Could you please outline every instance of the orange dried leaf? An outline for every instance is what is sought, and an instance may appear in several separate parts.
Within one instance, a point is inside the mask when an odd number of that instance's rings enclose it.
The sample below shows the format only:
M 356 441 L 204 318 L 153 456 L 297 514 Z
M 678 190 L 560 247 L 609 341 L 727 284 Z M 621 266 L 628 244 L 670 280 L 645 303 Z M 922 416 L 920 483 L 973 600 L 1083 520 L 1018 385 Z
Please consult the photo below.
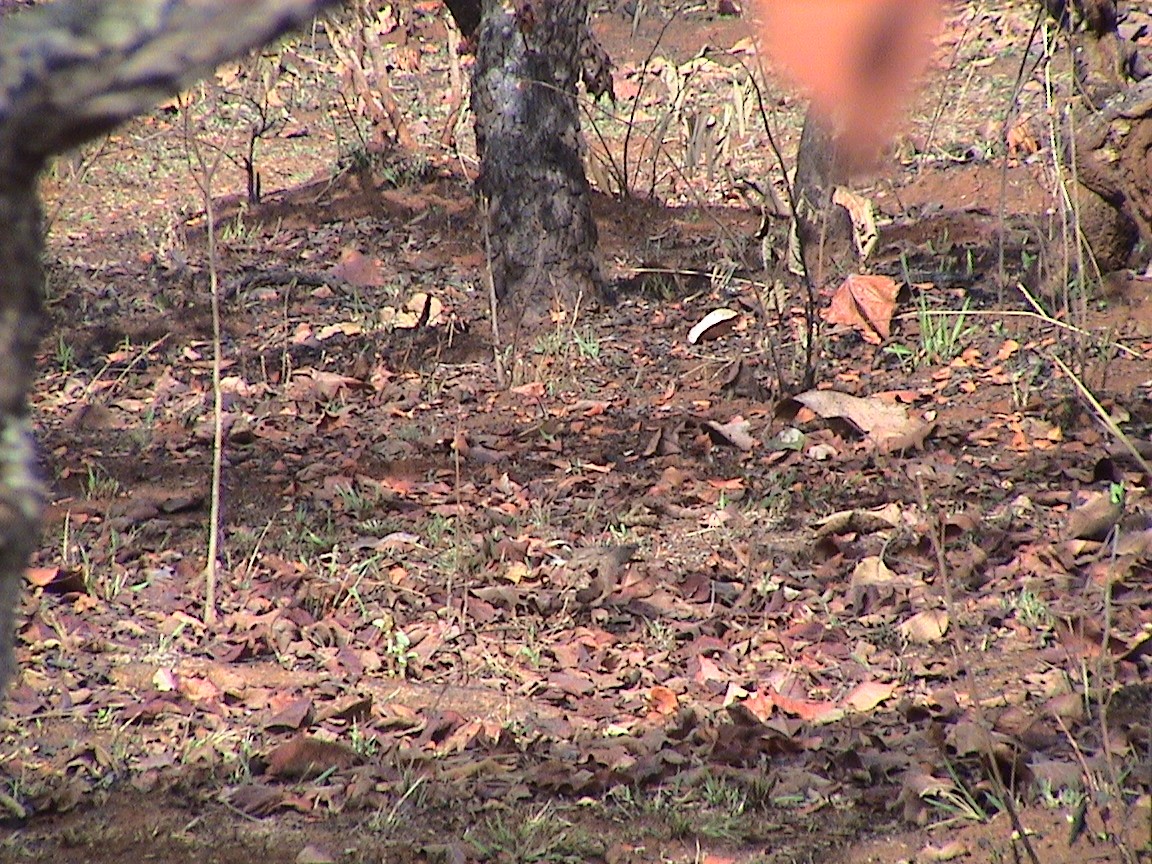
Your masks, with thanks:
M 652 687 L 649 693 L 649 706 L 651 713 L 667 716 L 673 715 L 679 707 L 679 701 L 677 695 L 667 687 L 657 685 Z
M 843 704 L 859 712 L 869 712 L 882 702 L 891 697 L 896 688 L 896 684 L 886 684 L 876 681 L 866 681 L 856 686 L 843 700 Z
M 359 757 L 355 751 L 339 743 L 306 737 L 297 737 L 278 747 L 269 755 L 267 773 L 273 776 L 295 779 L 304 779 L 317 776 L 331 769 L 346 769 L 358 763 Z
M 818 702 L 810 700 L 793 698 L 776 692 L 773 696 L 774 703 L 787 713 L 809 722 L 820 723 L 830 722 L 840 719 L 843 715 L 843 711 L 837 704 L 830 702 Z
M 840 324 L 856 329 L 869 344 L 879 344 L 890 335 L 892 318 L 895 311 L 900 287 L 894 280 L 887 276 L 854 274 L 847 277 L 834 294 L 830 305 L 823 316 L 829 323 Z

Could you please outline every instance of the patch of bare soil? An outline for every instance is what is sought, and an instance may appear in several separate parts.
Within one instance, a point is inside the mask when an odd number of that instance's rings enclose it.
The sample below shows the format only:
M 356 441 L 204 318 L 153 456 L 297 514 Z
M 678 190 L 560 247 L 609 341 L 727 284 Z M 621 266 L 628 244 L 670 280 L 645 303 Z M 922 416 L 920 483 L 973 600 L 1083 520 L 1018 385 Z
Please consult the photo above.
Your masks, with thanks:
M 1052 164 L 1034 81 L 1014 86 L 1033 11 L 1014 3 L 955 4 L 913 124 L 887 168 L 860 185 L 882 214 L 868 285 L 901 288 L 888 300 L 856 294 L 889 315 L 890 333 L 825 321 L 813 337 L 807 292 L 787 268 L 787 220 L 763 219 L 743 181 L 779 182 L 761 121 L 750 109 L 746 20 L 643 4 L 600 11 L 595 26 L 617 63 L 618 105 L 588 111 L 607 295 L 519 348 L 509 390 L 496 386 L 469 149 L 440 149 L 451 69 L 438 5 L 414 3 L 384 36 L 393 90 L 420 145 L 414 151 L 368 146 L 372 140 L 315 34 L 284 45 L 57 166 L 47 178 L 51 333 L 45 341 L 35 407 L 52 499 L 17 642 L 23 673 L 11 692 L 0 754 L 5 862 L 495 861 L 708 862 L 1141 861 L 1152 851 L 1149 519 L 1142 465 L 1106 424 L 1116 423 L 1142 453 L 1152 421 L 1144 290 L 1138 277 L 1114 280 L 1082 301 L 1032 295 L 1030 278 L 1053 220 Z M 288 120 L 258 146 L 263 201 L 247 201 L 245 172 L 225 158 L 213 182 L 223 317 L 223 489 L 219 620 L 202 622 L 214 407 L 208 227 L 184 128 L 220 153 L 244 152 L 242 104 L 271 79 Z M 794 148 L 799 103 L 781 90 L 765 91 L 778 142 Z M 1020 130 L 1007 154 L 988 127 L 1018 90 Z M 822 397 L 799 392 L 808 345 L 818 358 Z M 692 326 L 722 307 L 727 321 L 690 342 Z M 822 313 L 845 295 L 826 285 L 810 301 Z M 608 195 L 617 180 L 657 197 Z

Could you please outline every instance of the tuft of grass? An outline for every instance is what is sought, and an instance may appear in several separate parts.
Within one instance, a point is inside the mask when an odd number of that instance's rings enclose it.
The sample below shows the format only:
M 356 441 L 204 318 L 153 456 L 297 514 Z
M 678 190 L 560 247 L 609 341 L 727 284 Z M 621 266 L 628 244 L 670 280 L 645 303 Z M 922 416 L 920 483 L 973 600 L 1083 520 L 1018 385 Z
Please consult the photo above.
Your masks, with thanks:
M 968 325 L 968 313 L 972 301 L 967 296 L 959 310 L 939 310 L 930 308 L 926 297 L 921 293 L 917 306 L 917 318 L 920 330 L 920 342 L 917 360 L 924 363 L 935 364 L 947 363 L 960 353 L 968 339 L 976 328 Z
M 121 490 L 120 483 L 104 469 L 90 463 L 86 467 L 86 474 L 82 482 L 82 490 L 85 497 L 91 500 L 117 497 Z
M 1002 604 L 1005 611 L 1013 612 L 1018 620 L 1029 628 L 1037 630 L 1049 630 L 1054 626 L 1055 619 L 1047 605 L 1040 596 L 1031 591 L 1025 589 L 1015 594 L 1005 596 L 1002 600 Z

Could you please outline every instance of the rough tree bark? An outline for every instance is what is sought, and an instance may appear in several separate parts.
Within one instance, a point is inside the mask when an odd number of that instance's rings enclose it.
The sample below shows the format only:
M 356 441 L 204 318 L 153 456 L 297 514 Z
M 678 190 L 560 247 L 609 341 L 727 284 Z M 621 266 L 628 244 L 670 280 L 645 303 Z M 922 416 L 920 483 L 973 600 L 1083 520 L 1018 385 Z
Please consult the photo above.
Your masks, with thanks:
M 521 332 L 530 333 L 557 307 L 568 310 L 598 299 L 601 285 L 597 253 L 597 231 L 591 215 L 590 188 L 583 169 L 576 89 L 581 77 L 593 87 L 610 88 L 610 78 L 584 74 L 590 39 L 587 0 L 524 0 L 515 4 L 497 0 L 483 0 L 472 95 L 477 145 L 482 160 L 477 186 L 483 203 L 495 290 L 499 303 L 500 340 L 516 346 Z
M 795 229 L 805 270 L 815 285 L 820 286 L 844 276 L 858 267 L 859 259 L 854 244 L 851 219 L 846 209 L 833 201 L 834 188 L 848 182 L 851 171 L 839 147 L 831 122 L 819 111 L 810 106 L 805 119 L 798 148 L 796 170 L 793 186 L 793 199 L 796 209 Z
M 0 23 L 0 695 L 15 671 L 12 647 L 15 615 L 27 562 L 36 545 L 41 502 L 27 401 L 34 370 L 34 354 L 42 324 L 42 241 L 36 176 L 47 158 L 107 131 L 193 82 L 227 59 L 304 23 L 330 0 L 58 0 L 52 4 L 6 15 Z
M 1120 35 L 1116 0 L 1044 0 L 1048 13 L 1069 30 L 1076 61 L 1076 82 L 1085 100 L 1077 113 L 1073 145 L 1067 148 L 1065 158 L 1078 182 L 1075 190 L 1080 229 L 1101 276 L 1131 266 L 1145 266 L 1152 251 L 1152 76 L 1148 59 Z M 1068 270 L 1053 266 L 1049 281 L 1062 282 Z M 1050 259 L 1058 260 L 1062 237 L 1051 245 Z

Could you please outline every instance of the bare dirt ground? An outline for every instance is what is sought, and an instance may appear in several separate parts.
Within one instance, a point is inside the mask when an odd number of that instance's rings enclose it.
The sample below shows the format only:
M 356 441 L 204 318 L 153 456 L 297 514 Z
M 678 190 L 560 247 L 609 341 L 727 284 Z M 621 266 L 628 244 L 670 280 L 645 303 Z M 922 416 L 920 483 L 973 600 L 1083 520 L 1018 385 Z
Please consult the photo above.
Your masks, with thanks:
M 954 3 L 930 78 L 890 161 L 857 187 L 881 212 L 880 241 L 863 269 L 907 286 L 880 345 L 831 322 L 809 336 L 800 281 L 787 272 L 787 220 L 769 219 L 765 258 L 745 180 L 780 182 L 750 79 L 749 21 L 690 4 L 602 9 L 595 26 L 616 64 L 617 106 L 586 106 L 608 297 L 522 347 L 507 390 L 495 383 L 466 121 L 446 146 L 451 65 L 440 6 L 408 3 L 380 49 L 413 147 L 376 147 L 319 29 L 243 64 L 55 167 L 45 179 L 50 315 L 35 402 L 51 503 L 17 642 L 23 673 L 10 695 L 0 748 L 1 858 L 11 862 L 514 861 L 684 862 L 1139 861 L 1152 854 L 1149 522 L 1143 472 L 1102 417 L 1143 443 L 1152 420 L 1152 306 L 1138 277 L 1067 293 L 1029 282 L 1059 213 L 1050 131 L 1066 57 L 1052 65 L 1050 101 L 1030 3 Z M 224 154 L 211 183 L 223 310 L 223 489 L 219 621 L 202 623 L 213 426 L 212 329 L 206 217 L 193 143 L 207 164 Z M 881 448 L 855 425 L 796 404 L 807 341 L 815 346 L 821 387 L 852 394 L 914 435 L 907 449 Z M 803 104 L 776 83 L 760 84 L 776 142 L 791 160 Z M 257 145 L 262 203 L 247 203 L 242 157 L 257 109 L 282 120 Z M 690 343 L 691 326 L 722 306 L 737 314 L 721 338 Z M 997 143 L 1011 115 L 1011 148 Z

